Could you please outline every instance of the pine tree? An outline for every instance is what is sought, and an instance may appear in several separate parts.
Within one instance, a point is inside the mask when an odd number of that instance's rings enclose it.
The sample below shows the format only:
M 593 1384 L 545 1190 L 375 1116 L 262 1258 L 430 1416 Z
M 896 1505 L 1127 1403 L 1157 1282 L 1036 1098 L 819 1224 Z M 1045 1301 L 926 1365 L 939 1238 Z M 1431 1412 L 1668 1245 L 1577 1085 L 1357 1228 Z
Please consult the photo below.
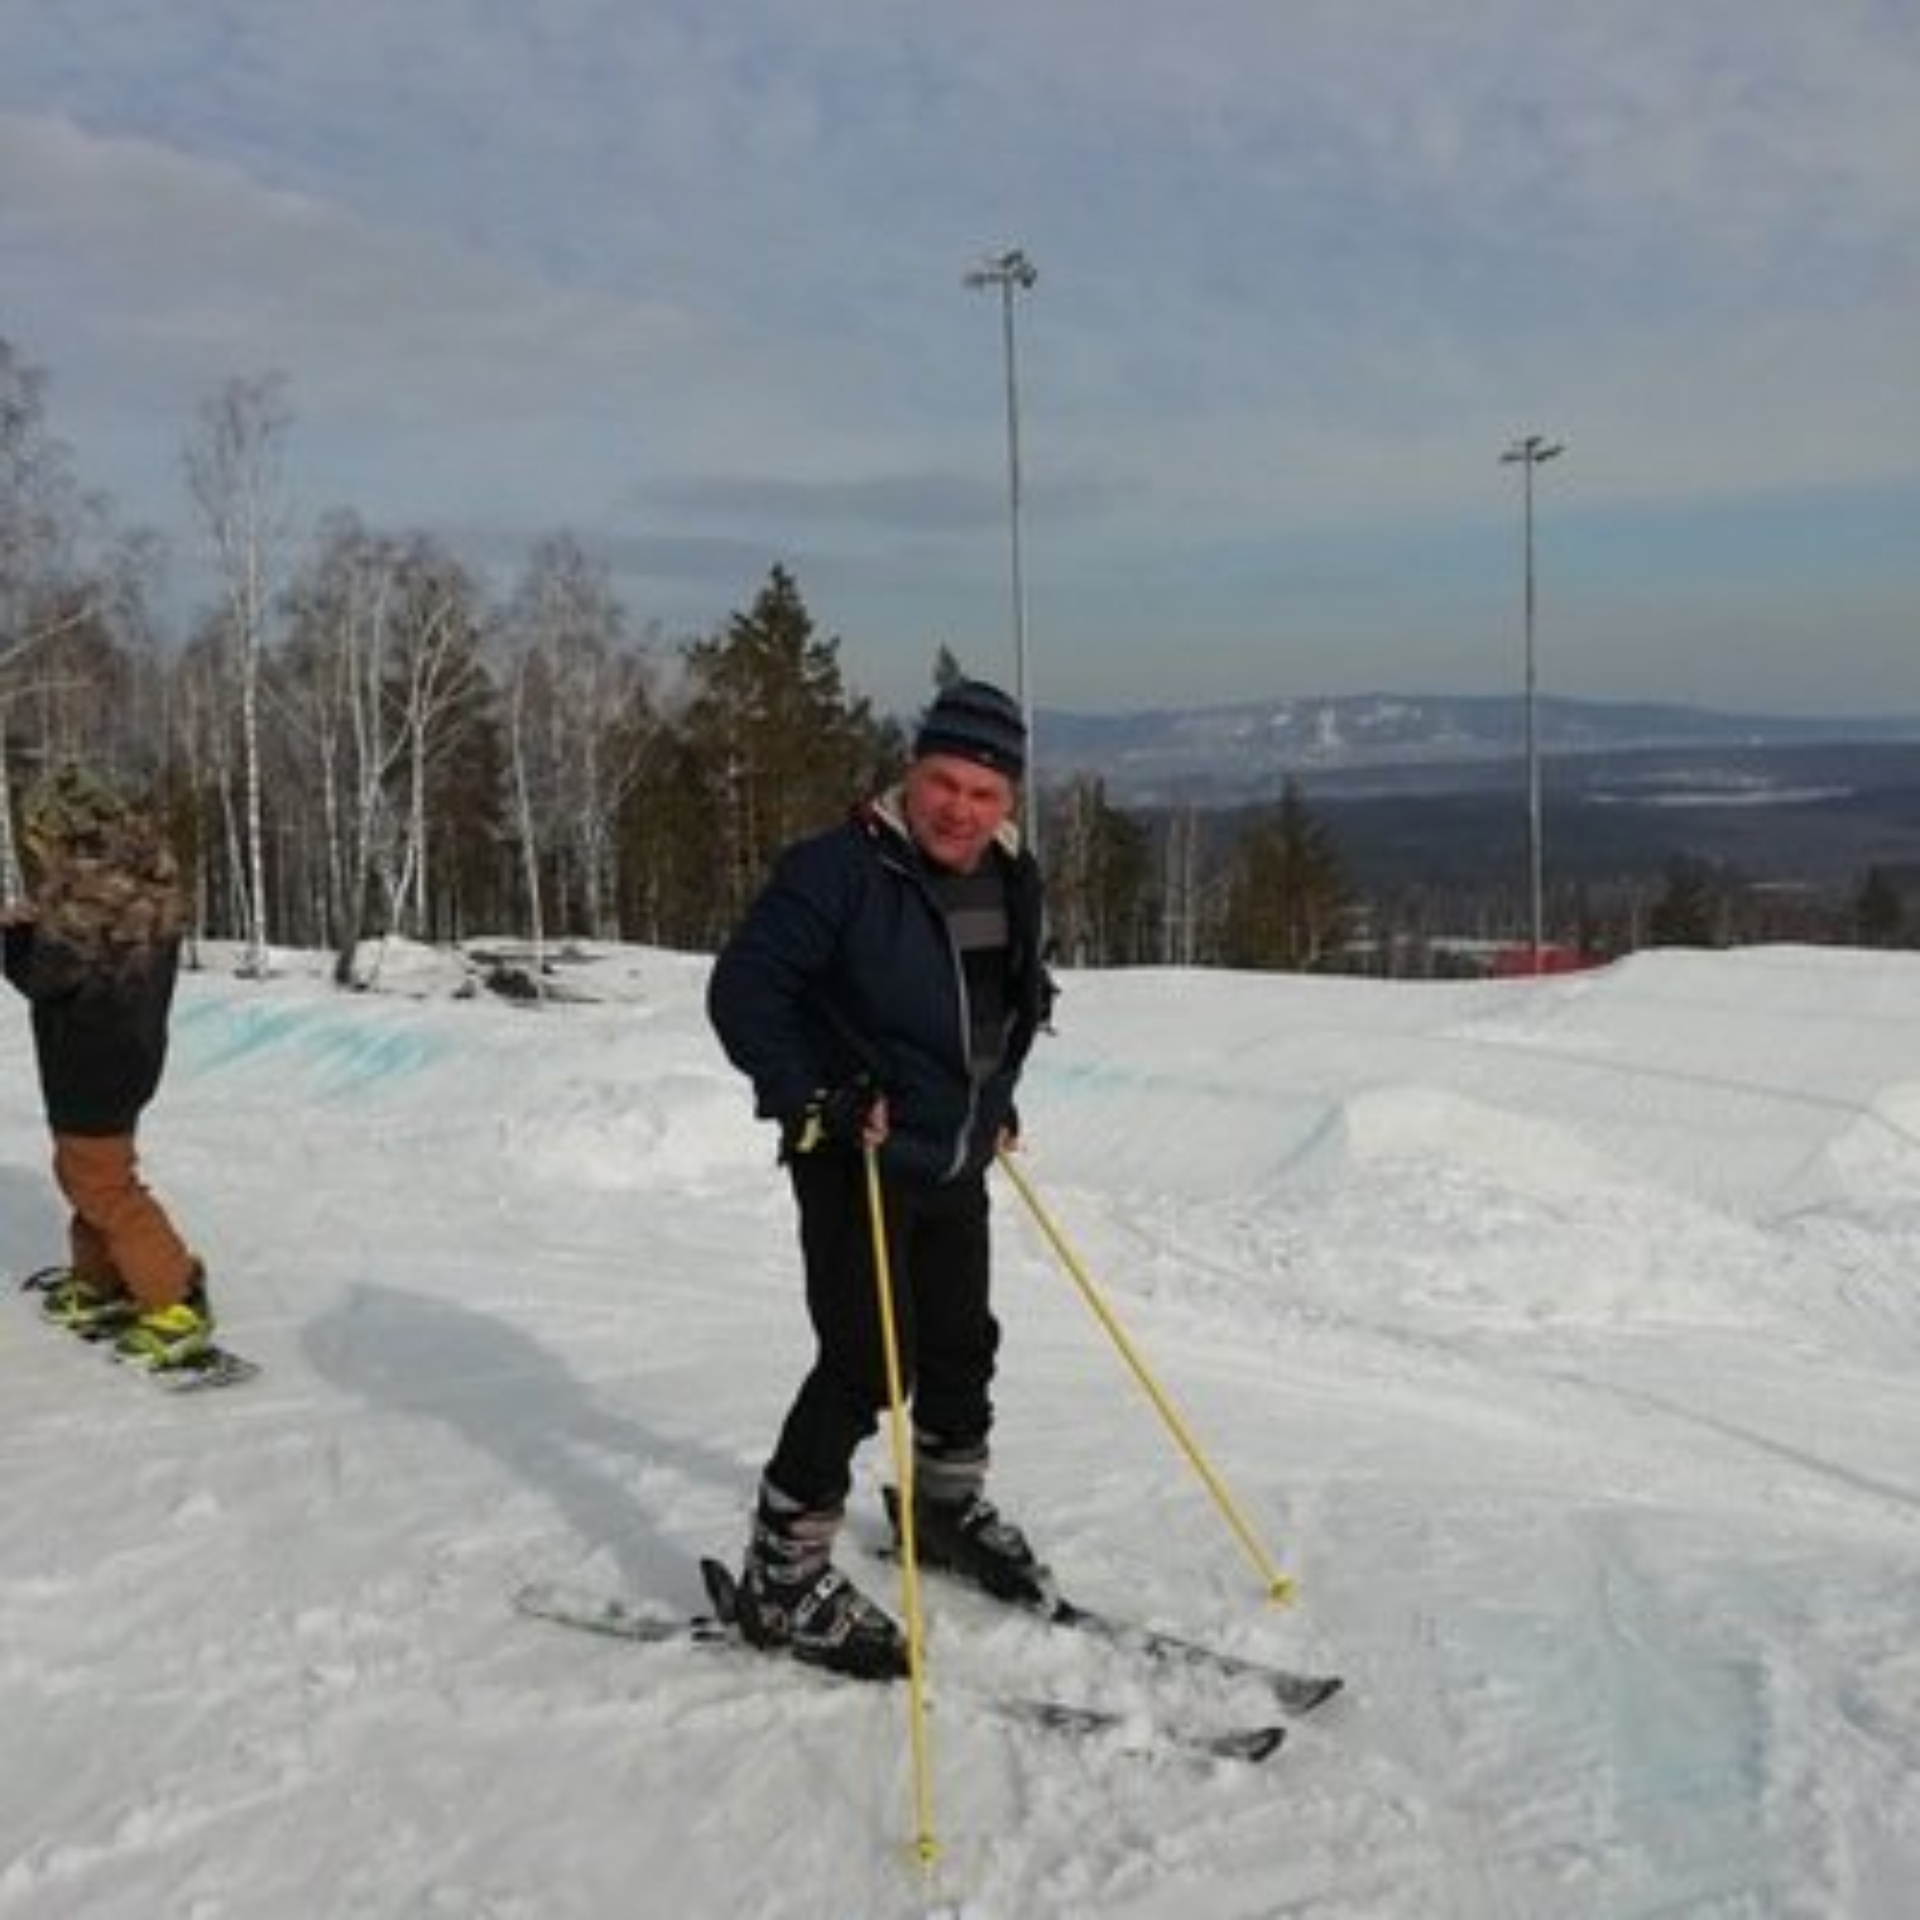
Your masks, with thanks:
M 840 672 L 837 638 L 819 639 L 794 577 L 777 564 L 748 613 L 734 615 L 723 635 L 690 643 L 684 652 L 693 694 L 682 726 L 697 772 L 710 838 L 720 849 L 719 869 L 709 877 L 717 918 L 710 932 L 720 935 L 738 918 L 782 845 L 839 817 L 875 778 L 898 737 L 875 720 L 868 700 L 849 696 Z
M 1884 867 L 1876 866 L 1869 870 L 1854 901 L 1853 919 L 1856 938 L 1864 945 L 1872 947 L 1894 947 L 1901 943 L 1905 914 L 1903 898 L 1890 873 Z
M 1306 971 L 1324 963 L 1339 944 L 1355 900 L 1331 832 L 1312 814 L 1295 779 L 1288 777 L 1276 807 L 1242 834 L 1231 855 L 1226 912 L 1222 932 L 1222 958 L 1230 966 Z
M 1677 856 L 1667 864 L 1665 891 L 1652 907 L 1648 927 L 1651 945 L 1660 946 L 1711 947 L 1721 943 L 1717 937 L 1722 917 L 1722 897 L 1711 870 L 1703 861 Z

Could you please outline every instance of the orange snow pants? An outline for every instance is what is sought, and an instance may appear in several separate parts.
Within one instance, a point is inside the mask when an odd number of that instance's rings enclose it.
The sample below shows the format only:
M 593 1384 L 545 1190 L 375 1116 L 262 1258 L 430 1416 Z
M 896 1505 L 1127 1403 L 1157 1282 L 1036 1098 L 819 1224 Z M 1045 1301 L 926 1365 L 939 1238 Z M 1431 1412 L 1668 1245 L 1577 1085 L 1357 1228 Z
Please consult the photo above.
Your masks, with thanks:
M 180 1238 L 166 1212 L 139 1177 L 134 1136 L 54 1134 L 54 1176 L 72 1211 L 69 1229 L 70 1262 L 76 1274 L 123 1288 L 145 1310 L 177 1304 L 191 1290 L 198 1264 Z

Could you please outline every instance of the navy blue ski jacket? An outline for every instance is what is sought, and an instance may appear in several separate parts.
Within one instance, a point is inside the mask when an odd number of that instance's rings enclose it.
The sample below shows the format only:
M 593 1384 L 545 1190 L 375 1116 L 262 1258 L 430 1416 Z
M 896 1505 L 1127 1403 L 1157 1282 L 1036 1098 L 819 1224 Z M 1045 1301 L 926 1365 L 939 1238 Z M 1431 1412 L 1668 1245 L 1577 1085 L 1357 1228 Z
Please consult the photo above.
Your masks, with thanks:
M 888 1099 L 891 1129 L 880 1156 L 888 1174 L 927 1185 L 944 1182 L 988 1164 L 1002 1128 L 1012 1124 L 1016 1081 L 1052 997 L 1042 955 L 1043 888 L 1037 863 L 1008 835 L 988 851 L 1005 875 L 1009 929 L 1006 1045 L 998 1071 L 976 1089 L 969 1068 L 967 999 L 960 957 L 892 796 L 862 804 L 844 824 L 790 846 L 715 963 L 708 989 L 708 1015 L 731 1061 L 752 1079 L 759 1116 L 790 1122 L 815 1093 L 869 1078 Z

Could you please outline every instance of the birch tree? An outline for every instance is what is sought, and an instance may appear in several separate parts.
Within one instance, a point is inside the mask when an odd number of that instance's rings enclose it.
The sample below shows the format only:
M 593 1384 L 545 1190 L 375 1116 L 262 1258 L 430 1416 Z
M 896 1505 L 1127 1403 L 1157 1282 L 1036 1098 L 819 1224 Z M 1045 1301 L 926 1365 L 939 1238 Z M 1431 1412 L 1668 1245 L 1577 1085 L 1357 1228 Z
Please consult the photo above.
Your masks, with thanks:
M 1104 780 L 1095 775 L 1076 772 L 1059 795 L 1054 809 L 1048 860 L 1049 919 L 1063 953 L 1073 965 L 1109 966 L 1137 959 L 1148 869 L 1145 829 L 1107 803 Z
M 0 336 L 0 671 L 16 664 L 26 653 L 84 614 L 84 602 L 71 594 L 73 542 L 81 505 L 66 447 L 52 436 L 47 425 L 44 372 L 21 361 L 5 338 Z
M 510 671 L 516 741 L 516 800 L 525 834 L 550 857 L 562 910 L 570 911 L 581 931 L 599 939 L 616 936 L 618 819 L 638 784 L 655 728 L 644 657 L 625 640 L 624 617 L 606 569 L 567 537 L 554 537 L 536 548 L 506 618 L 514 656 Z
M 477 590 L 466 570 L 432 538 L 415 535 L 396 552 L 391 620 L 392 642 L 388 686 L 398 714 L 403 774 L 400 856 L 390 887 L 395 928 L 423 940 L 433 936 L 430 858 L 433 843 L 432 790 L 436 770 L 456 749 L 467 724 L 477 719 L 491 694 L 481 658 L 482 615 Z
M 313 781 L 322 829 L 326 934 L 345 972 L 359 940 L 366 932 L 376 864 L 392 871 L 393 825 L 387 787 L 399 760 L 398 732 L 387 691 L 386 657 L 395 568 L 390 544 L 368 533 L 352 514 L 330 518 L 312 562 L 295 580 L 289 599 L 287 670 L 290 710 Z
M 536 995 L 544 997 L 546 922 L 541 856 L 543 819 L 547 816 L 544 764 L 536 768 L 532 710 L 539 700 L 540 658 L 534 646 L 523 644 L 510 653 L 505 667 L 508 800 L 514 835 L 520 854 L 530 955 L 529 974 Z
M 205 631 L 184 650 L 172 673 L 171 742 L 182 763 L 192 771 L 191 829 L 196 856 L 191 867 L 193 930 L 202 938 L 218 926 L 241 926 L 244 905 L 239 892 L 244 863 L 234 804 L 235 784 L 222 641 L 215 631 Z M 225 900 L 216 897 L 220 885 L 225 887 Z
M 118 534 L 104 498 L 81 489 L 67 448 L 48 428 L 45 375 L 28 365 L 0 337 L 0 796 L 8 792 L 11 767 L 22 753 L 40 767 L 59 759 L 88 757 L 118 770 L 151 773 L 159 737 L 149 698 L 158 683 L 148 612 L 148 586 L 156 570 L 158 550 L 152 536 Z M 0 807 L 0 883 L 11 898 L 21 886 L 10 808 Z
M 1162 893 L 1163 903 L 1161 959 L 1168 964 L 1187 967 L 1195 966 L 1200 950 L 1199 930 L 1201 882 L 1199 818 L 1196 809 L 1186 804 L 1168 814 L 1162 850 Z
M 45 375 L 21 361 L 5 338 L 0 336 L 0 803 L 10 794 L 9 737 L 21 688 L 19 669 L 61 622 L 51 604 L 66 545 L 63 507 L 70 490 L 63 450 L 45 431 Z M 24 894 L 9 804 L 0 804 L 0 891 L 9 902 Z
M 245 954 L 242 971 L 255 977 L 266 972 L 268 944 L 260 696 L 262 656 L 268 640 L 267 627 L 289 521 L 281 485 L 281 455 L 290 420 L 283 398 L 285 382 L 279 375 L 232 381 L 200 409 L 200 430 L 185 456 L 189 488 L 203 519 L 212 563 L 222 591 L 221 630 L 235 701 L 240 747 L 242 869 L 238 889 Z

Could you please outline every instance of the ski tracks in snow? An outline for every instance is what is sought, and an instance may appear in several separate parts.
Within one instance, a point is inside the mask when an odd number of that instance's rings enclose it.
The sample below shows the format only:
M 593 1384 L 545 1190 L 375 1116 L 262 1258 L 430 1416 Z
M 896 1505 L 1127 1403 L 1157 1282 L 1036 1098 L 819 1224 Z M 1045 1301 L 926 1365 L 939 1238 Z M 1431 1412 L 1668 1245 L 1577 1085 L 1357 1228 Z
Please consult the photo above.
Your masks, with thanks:
M 1367 1845 L 1333 1871 L 1427 1885 L 1425 1912 L 1472 1920 L 1606 1917 L 1623 1911 L 1889 1913 L 1920 1860 L 1920 1787 L 1897 1715 L 1916 1704 L 1910 1592 L 1920 1569 L 1920 1410 L 1866 1353 L 1854 1309 L 1820 1249 L 1855 1240 L 1689 1222 L 1667 1260 L 1720 1257 L 1756 1264 L 1756 1322 L 1661 1312 L 1657 1269 L 1630 1283 L 1636 1312 L 1551 1311 L 1515 1318 L 1511 1276 L 1495 1279 L 1491 1317 L 1471 1284 L 1448 1291 L 1438 1267 L 1490 1244 L 1536 1246 L 1550 1269 L 1557 1239 L 1619 1230 L 1600 1210 L 1453 1184 L 1398 1188 L 1371 1273 L 1365 1197 L 1345 1187 L 1263 1216 L 1136 1195 L 1097 1223 L 1103 1253 L 1147 1283 L 1123 1308 L 1189 1377 L 1272 1380 L 1271 1464 L 1257 1476 L 1311 1560 L 1303 1603 L 1353 1690 L 1339 1755 L 1300 1754 L 1303 1769 L 1357 1770 L 1401 1821 L 1357 1820 Z M 1779 1274 L 1761 1274 L 1769 1243 L 1805 1290 L 1797 1315 L 1781 1312 Z M 1433 1269 L 1413 1258 L 1407 1209 L 1433 1209 Z M 1565 1262 L 1590 1274 L 1598 1262 L 1584 1243 Z

